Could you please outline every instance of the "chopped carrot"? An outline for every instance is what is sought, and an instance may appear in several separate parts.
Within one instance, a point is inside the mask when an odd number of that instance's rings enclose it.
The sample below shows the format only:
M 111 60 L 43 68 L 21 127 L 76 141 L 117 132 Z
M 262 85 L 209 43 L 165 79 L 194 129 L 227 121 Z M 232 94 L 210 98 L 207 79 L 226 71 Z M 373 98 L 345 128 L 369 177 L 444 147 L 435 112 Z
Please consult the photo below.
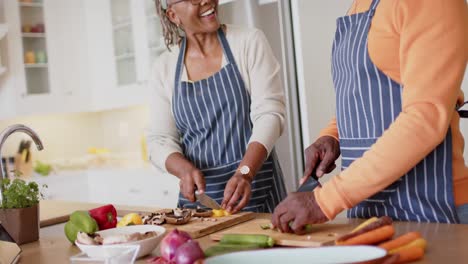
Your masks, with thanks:
M 410 247 L 402 250 L 401 250 L 397 253 L 399 256 L 397 263 L 406 263 L 421 259 L 424 255 L 424 251 L 422 248 L 418 247 Z
M 395 231 L 393 225 L 386 225 L 381 227 L 367 232 L 357 236 L 351 238 L 344 241 L 337 241 L 336 244 L 339 245 L 372 245 L 381 242 L 390 238 L 393 236 Z
M 421 238 L 421 234 L 418 232 L 409 232 L 399 237 L 379 245 L 378 246 L 389 251 L 397 248 L 407 244 L 419 238 Z

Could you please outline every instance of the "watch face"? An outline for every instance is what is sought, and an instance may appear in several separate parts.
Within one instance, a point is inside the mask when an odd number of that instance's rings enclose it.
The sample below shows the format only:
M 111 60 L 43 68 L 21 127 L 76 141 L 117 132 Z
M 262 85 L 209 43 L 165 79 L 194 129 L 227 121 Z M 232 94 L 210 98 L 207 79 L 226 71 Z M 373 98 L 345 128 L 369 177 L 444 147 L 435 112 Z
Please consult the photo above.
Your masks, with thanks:
M 250 168 L 247 166 L 243 166 L 240 168 L 240 172 L 245 175 L 246 173 L 247 175 L 250 171 Z

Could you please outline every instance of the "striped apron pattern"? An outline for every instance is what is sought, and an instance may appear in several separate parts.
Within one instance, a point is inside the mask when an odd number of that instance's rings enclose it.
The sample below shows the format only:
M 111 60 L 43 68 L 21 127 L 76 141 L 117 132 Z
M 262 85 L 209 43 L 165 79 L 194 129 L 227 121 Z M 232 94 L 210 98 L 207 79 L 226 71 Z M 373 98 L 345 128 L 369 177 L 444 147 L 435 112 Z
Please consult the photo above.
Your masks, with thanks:
M 218 36 L 228 63 L 218 72 L 206 79 L 194 82 L 185 82 L 181 80 L 186 48 L 186 38 L 182 42 L 176 69 L 172 109 L 181 138 L 184 155 L 198 168 L 204 173 L 206 184 L 206 193 L 220 204 L 223 200 L 225 185 L 236 171 L 246 151 L 247 145 L 252 133 L 252 123 L 250 117 L 250 108 L 251 100 L 228 43 L 223 30 L 219 28 Z M 262 167 L 257 173 L 251 185 L 252 195 L 250 201 L 243 211 L 262 212 L 272 212 L 276 206 L 286 196 L 286 191 L 279 163 L 274 150 Z M 179 194 L 179 207 L 193 208 L 201 205 L 197 203 L 192 203 Z
M 369 11 L 338 18 L 337 27 L 332 54 L 332 72 L 336 95 L 337 115 L 337 120 L 342 158 L 342 170 L 346 169 L 355 160 L 363 156 L 397 117 L 402 110 L 402 86 L 380 71 L 372 61 L 368 52 L 368 34 L 375 11 L 380 0 L 373 0 Z M 450 128 L 443 142 L 418 164 L 395 182 L 382 191 L 367 199 L 348 211 L 348 217 L 365 218 L 376 216 L 389 216 L 396 220 L 426 222 L 458 223 L 453 194 L 452 159 L 452 141 Z

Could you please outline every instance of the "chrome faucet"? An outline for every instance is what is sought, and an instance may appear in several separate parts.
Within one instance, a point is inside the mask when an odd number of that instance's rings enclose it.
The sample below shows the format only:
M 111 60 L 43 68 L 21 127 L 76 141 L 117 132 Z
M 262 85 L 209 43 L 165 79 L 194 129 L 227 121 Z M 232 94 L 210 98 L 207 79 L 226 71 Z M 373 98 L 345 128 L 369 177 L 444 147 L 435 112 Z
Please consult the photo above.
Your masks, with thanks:
M 16 132 L 22 132 L 27 134 L 32 138 L 35 143 L 38 150 L 43 150 L 43 146 L 42 142 L 36 132 L 34 131 L 30 128 L 21 124 L 17 124 L 8 127 L 0 133 L 0 157 L 1 159 L 1 153 L 3 146 L 4 143 L 10 135 Z M 7 174 L 4 174 L 4 166 L 0 159 L 0 181 L 8 177 Z M 0 183 L 0 202 L 2 201 L 3 197 L 3 191 Z

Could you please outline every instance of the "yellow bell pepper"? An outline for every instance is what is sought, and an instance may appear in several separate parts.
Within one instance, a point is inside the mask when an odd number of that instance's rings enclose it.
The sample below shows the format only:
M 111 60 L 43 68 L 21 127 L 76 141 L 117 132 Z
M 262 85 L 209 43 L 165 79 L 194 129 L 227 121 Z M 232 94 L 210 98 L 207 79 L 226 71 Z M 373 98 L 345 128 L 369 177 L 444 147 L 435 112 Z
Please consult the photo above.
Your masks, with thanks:
M 136 213 L 131 213 L 126 215 L 118 222 L 117 227 L 120 227 L 132 225 L 142 225 L 143 223 L 141 216 Z
M 215 217 L 219 217 L 228 216 L 232 214 L 227 211 L 223 209 L 218 209 L 220 210 L 214 209 L 212 209 L 213 215 Z

